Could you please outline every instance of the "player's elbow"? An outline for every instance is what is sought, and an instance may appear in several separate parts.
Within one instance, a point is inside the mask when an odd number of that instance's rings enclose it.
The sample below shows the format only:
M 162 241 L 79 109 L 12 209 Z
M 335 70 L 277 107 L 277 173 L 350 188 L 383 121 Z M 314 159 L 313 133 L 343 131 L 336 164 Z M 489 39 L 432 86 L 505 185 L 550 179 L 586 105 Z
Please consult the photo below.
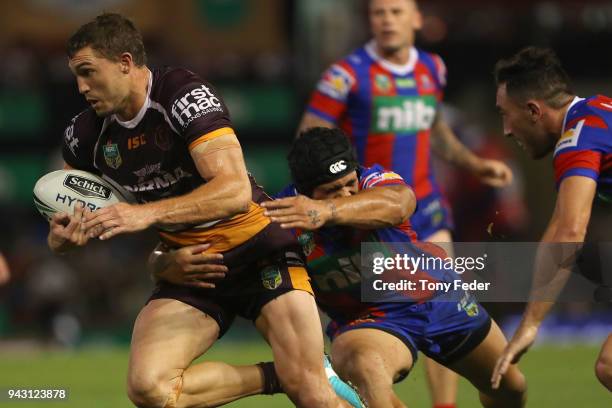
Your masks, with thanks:
M 241 180 L 239 181 L 235 181 L 230 187 L 229 196 L 232 197 L 232 202 L 230 210 L 233 214 L 242 214 L 248 212 L 249 207 L 252 199 L 252 191 L 249 179 L 247 177 L 245 181 Z
M 577 223 L 579 222 L 565 225 L 559 225 L 554 235 L 553 242 L 583 242 L 586 234 L 587 227 L 586 223 Z
M 400 186 L 396 191 L 397 197 L 395 201 L 397 208 L 398 219 L 395 225 L 400 224 L 407 221 L 414 212 L 416 208 L 416 198 L 412 189 L 406 186 Z

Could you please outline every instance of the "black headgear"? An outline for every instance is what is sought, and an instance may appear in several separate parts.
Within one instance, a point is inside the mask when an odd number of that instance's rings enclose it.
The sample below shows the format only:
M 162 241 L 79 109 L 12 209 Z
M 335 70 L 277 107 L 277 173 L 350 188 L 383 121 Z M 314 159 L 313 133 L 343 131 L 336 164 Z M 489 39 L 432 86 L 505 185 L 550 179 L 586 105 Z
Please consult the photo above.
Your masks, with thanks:
M 294 142 L 291 150 L 288 156 L 288 160 L 292 178 L 297 190 L 302 194 L 311 195 L 313 190 L 319 185 L 334 181 L 345 176 L 359 167 L 352 145 L 346 136 L 340 129 L 334 128 L 315 127 L 302 132 Z

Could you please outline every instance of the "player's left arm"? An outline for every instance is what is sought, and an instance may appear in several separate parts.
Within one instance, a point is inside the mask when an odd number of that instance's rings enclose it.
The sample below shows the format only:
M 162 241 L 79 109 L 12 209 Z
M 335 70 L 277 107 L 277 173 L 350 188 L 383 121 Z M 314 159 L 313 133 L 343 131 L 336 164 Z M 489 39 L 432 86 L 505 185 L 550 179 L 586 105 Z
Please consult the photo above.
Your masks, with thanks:
M 8 264 L 4 256 L 0 251 L 0 286 L 8 282 L 10 278 L 10 270 Z
M 444 160 L 457 166 L 465 169 L 473 173 L 484 183 L 494 187 L 502 187 L 506 186 L 512 182 L 512 171 L 507 165 L 500 161 L 496 160 L 481 158 L 476 155 L 460 142 L 451 128 L 445 120 L 439 110 L 438 111 L 431 130 L 431 142 L 433 151 Z
M 119 234 L 143 230 L 152 225 L 197 224 L 227 218 L 248 211 L 252 192 L 240 145 L 235 134 L 231 132 L 199 144 L 191 149 L 191 155 L 200 174 L 207 182 L 189 193 L 184 195 L 139 205 L 121 203 L 101 209 L 90 214 L 85 225 L 85 229 L 101 239 L 107 239 Z
M 271 220 L 280 224 L 284 229 L 298 228 L 309 230 L 317 229 L 326 225 L 339 225 L 350 226 L 363 229 L 373 229 L 389 227 L 401 224 L 407 220 L 416 208 L 416 198 L 411 188 L 405 185 L 389 185 L 365 189 L 352 196 L 321 200 L 315 200 L 302 195 L 266 202 L 262 204 Z
M 511 364 L 517 363 L 523 355 L 535 341 L 540 325 L 552 308 L 557 298 L 567 282 L 579 251 L 584 240 L 591 213 L 592 204 L 596 189 L 596 181 L 592 178 L 581 176 L 571 176 L 566 178 L 561 182 L 554 212 L 536 255 L 532 294 L 532 300 L 528 304 L 518 329 L 507 346 L 497 363 L 491 380 L 493 388 L 497 388 L 503 375 Z
M 538 327 L 547 315 L 569 277 L 578 253 L 582 246 L 591 214 L 591 209 L 597 186 L 596 181 L 592 178 L 580 176 L 572 176 L 564 179 L 560 184 L 553 221 L 554 229 L 549 235 L 544 237 L 537 254 L 534 276 L 533 297 L 543 301 L 535 301 L 528 304 L 523 320 L 524 325 Z

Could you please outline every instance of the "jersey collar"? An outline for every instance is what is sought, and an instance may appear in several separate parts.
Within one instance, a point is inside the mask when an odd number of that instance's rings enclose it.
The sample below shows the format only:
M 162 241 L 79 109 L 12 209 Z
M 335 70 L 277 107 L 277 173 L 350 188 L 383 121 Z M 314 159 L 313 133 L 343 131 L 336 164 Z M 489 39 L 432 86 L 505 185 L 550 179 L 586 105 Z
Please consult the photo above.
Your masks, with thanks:
M 569 106 L 565 114 L 563 122 L 562 131 L 563 132 L 565 132 L 566 125 L 567 123 L 567 119 L 570 114 L 571 109 L 579 102 L 585 99 L 577 96 L 575 96 L 573 100 Z
M 147 70 L 149 74 L 148 80 L 147 93 L 144 103 L 137 115 L 132 119 L 128 121 L 121 121 L 114 113 L 112 116 L 112 120 L 116 121 L 120 126 L 131 129 L 136 127 L 145 115 L 150 105 L 150 97 L 152 86 L 152 73 L 148 68 Z
M 377 62 L 383 67 L 389 71 L 397 75 L 405 75 L 410 73 L 414 70 L 418 57 L 418 52 L 415 47 L 411 47 L 408 60 L 405 64 L 399 65 L 386 60 L 379 55 L 376 50 L 375 41 L 371 39 L 365 46 L 366 52 L 370 58 Z

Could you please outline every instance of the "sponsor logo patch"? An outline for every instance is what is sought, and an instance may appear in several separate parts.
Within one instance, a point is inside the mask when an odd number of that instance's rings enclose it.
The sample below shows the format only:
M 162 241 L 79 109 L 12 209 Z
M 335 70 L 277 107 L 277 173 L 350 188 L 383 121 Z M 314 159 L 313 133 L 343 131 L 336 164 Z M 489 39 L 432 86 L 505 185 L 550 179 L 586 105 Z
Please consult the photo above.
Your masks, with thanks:
M 315 247 L 315 243 L 314 236 L 312 232 L 306 232 L 298 236 L 298 242 L 302 248 L 305 255 L 308 256 L 314 251 Z
M 391 180 L 397 180 L 402 181 L 403 179 L 401 176 L 393 172 L 387 171 L 380 173 L 382 172 L 375 173 L 367 177 L 364 184 L 371 187 L 381 182 Z
M 347 166 L 345 160 L 341 160 L 339 161 L 334 163 L 330 165 L 329 169 L 330 173 L 335 174 L 339 173 L 345 170 L 346 170 Z
M 72 153 L 76 156 L 76 149 L 79 143 L 79 139 L 74 136 L 74 131 L 75 123 L 80 114 L 72 118 L 70 125 L 65 129 L 64 136 L 64 140 L 67 146 Z
M 169 151 L 173 144 L 173 140 L 171 131 L 165 124 L 157 127 L 154 131 L 154 140 L 156 145 L 160 150 L 165 151 Z
M 435 91 L 435 86 L 433 81 L 430 77 L 429 75 L 423 74 L 419 76 L 419 84 L 422 92 L 430 92 Z
M 372 111 L 371 131 L 375 133 L 386 133 L 390 132 L 407 133 L 412 133 L 424 130 L 430 129 L 435 119 L 437 103 L 434 96 L 429 95 L 420 97 L 392 96 L 383 96 L 375 97 L 373 101 L 374 108 Z
M 68 175 L 62 184 L 69 189 L 85 197 L 98 198 L 106 200 L 110 198 L 112 193 L 110 189 L 97 182 L 84 177 L 73 175 Z
M 322 79 L 318 82 L 317 88 L 320 92 L 335 99 L 344 100 L 347 96 L 354 81 L 347 71 L 339 66 L 334 65 L 324 74 Z
M 272 265 L 268 266 L 261 270 L 261 278 L 264 288 L 271 290 L 278 288 L 282 283 L 282 276 L 278 267 L 279 266 Z
M 387 93 L 392 89 L 392 85 L 391 80 L 388 75 L 382 74 L 376 74 L 375 77 L 375 86 L 376 90 L 382 93 Z
M 462 310 L 470 317 L 475 317 L 479 315 L 479 307 L 473 297 L 466 293 L 466 294 L 457 305 L 458 312 Z
M 157 163 L 155 164 L 148 164 L 138 170 L 133 172 L 138 178 L 137 184 L 131 185 L 124 185 L 123 187 L 128 191 L 134 193 L 157 190 L 163 190 L 171 187 L 180 182 L 182 179 L 194 176 L 180 167 L 175 168 L 172 172 L 161 169 L 161 163 Z
M 184 130 L 193 120 L 213 112 L 224 112 L 220 99 L 216 95 L 211 92 L 211 89 L 204 85 L 199 86 L 174 101 L 171 108 L 171 114 L 178 122 Z
M 108 166 L 114 169 L 118 169 L 122 163 L 122 159 L 120 154 L 119 149 L 117 144 L 107 144 L 103 146 L 103 154 L 106 162 Z
M 554 154 L 556 155 L 558 152 L 566 148 L 575 147 L 578 145 L 579 140 L 581 132 L 585 122 L 585 120 L 582 120 L 577 123 L 575 127 L 565 131 L 557 143 Z
M 396 83 L 396 87 L 402 89 L 409 89 L 416 88 L 416 81 L 412 78 L 399 78 L 395 81 Z

